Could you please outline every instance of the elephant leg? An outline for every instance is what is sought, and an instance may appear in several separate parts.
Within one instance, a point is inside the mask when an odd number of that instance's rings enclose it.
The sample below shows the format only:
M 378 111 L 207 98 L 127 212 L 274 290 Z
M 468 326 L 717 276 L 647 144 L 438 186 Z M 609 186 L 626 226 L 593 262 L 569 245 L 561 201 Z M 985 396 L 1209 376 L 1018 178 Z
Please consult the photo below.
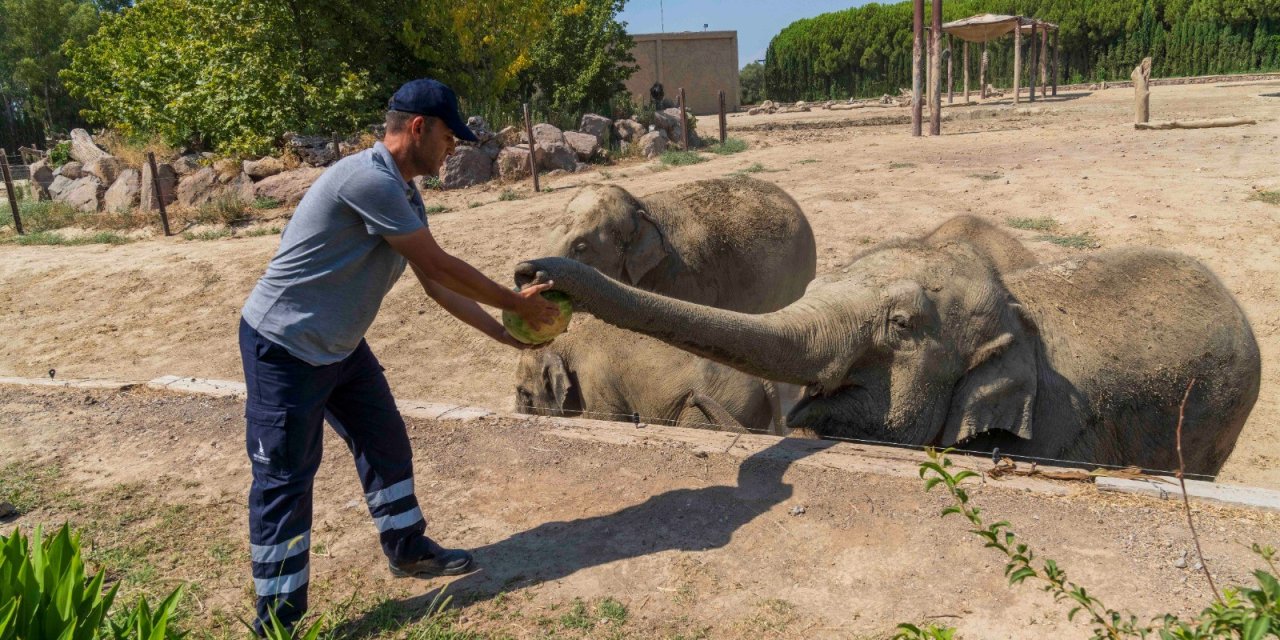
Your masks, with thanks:
M 718 430 L 739 433 L 751 433 L 749 431 L 713 399 L 701 393 L 694 391 L 685 400 L 685 410 L 681 412 L 677 426 L 713 426 Z
M 787 434 L 787 429 L 785 425 L 785 413 L 782 412 L 778 390 L 774 383 L 770 381 L 763 381 L 764 388 L 771 415 L 769 433 L 776 436 L 785 437 Z

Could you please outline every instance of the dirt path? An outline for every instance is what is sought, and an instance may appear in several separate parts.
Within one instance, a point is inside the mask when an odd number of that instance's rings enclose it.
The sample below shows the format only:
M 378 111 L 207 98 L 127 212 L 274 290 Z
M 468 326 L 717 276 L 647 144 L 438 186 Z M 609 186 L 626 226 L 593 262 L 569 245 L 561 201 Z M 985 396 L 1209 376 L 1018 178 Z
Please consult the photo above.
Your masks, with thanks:
M 547 436 L 536 422 L 489 418 L 464 423 L 410 420 L 419 492 L 432 534 L 447 544 L 472 546 L 484 571 L 447 584 L 459 604 L 448 624 L 494 637 L 633 638 L 882 638 L 903 620 L 955 624 L 966 638 L 1087 637 L 1087 627 L 1065 623 L 1065 613 L 1034 587 L 1008 589 L 1001 574 L 1003 563 L 954 520 L 939 520 L 943 496 L 923 493 L 921 481 L 779 463 L 770 449 L 744 461 L 722 454 L 700 454 L 681 446 L 616 446 Z M 248 480 L 240 402 L 138 390 L 121 392 L 0 388 L 0 487 L 26 511 L 16 523 L 23 528 L 69 520 L 85 533 L 92 560 L 110 567 L 127 592 L 165 593 L 180 581 L 191 582 L 186 624 L 211 637 L 235 636 L 250 606 L 244 497 Z M 1031 494 L 990 484 L 975 491 L 975 500 L 990 517 L 1006 519 L 1044 557 L 1056 559 L 1096 596 L 1141 615 L 1197 612 L 1209 599 L 1202 574 L 1174 564 L 1191 545 L 1177 503 L 1097 493 L 1087 485 L 1062 485 L 1068 495 Z M 319 478 L 313 539 L 312 606 L 351 638 L 402 637 L 445 582 L 391 580 L 384 568 L 349 457 L 341 442 L 330 436 Z M 1198 505 L 1197 518 L 1218 583 L 1244 583 L 1255 564 L 1241 542 L 1276 542 L 1280 514 Z
M 1128 245 L 1164 247 L 1192 254 L 1214 270 L 1245 307 L 1263 352 L 1262 394 L 1222 479 L 1280 488 L 1280 302 L 1280 207 L 1251 198 L 1257 189 L 1280 190 L 1275 154 L 1280 128 L 1274 114 L 1280 98 L 1263 98 L 1280 84 L 1268 83 L 1158 87 L 1152 91 L 1153 117 L 1161 119 L 1249 116 L 1260 120 L 1256 127 L 1139 133 L 1131 128 L 1131 90 L 1063 94 L 1059 101 L 1040 102 L 1027 113 L 949 121 L 941 138 L 910 139 L 905 126 L 749 131 L 760 123 L 816 122 L 865 117 L 857 111 L 730 118 L 731 127 L 752 146 L 747 152 L 692 166 L 657 172 L 653 163 L 622 166 L 548 181 L 556 192 L 531 195 L 526 184 L 515 187 L 526 199 L 498 202 L 501 184 L 427 196 L 428 204 L 443 204 L 452 210 L 432 217 L 431 226 L 443 245 L 504 283 L 518 260 L 538 255 L 542 233 L 559 219 L 576 186 L 589 181 L 614 181 L 643 196 L 685 181 L 723 175 L 759 164 L 758 177 L 778 183 L 798 200 L 811 220 L 819 247 L 819 273 L 833 269 L 862 247 L 887 238 L 923 232 L 949 216 L 968 212 L 1002 222 L 1013 217 L 1051 217 L 1062 235 L 1087 234 L 1104 248 Z M 53 368 L 61 375 L 148 378 L 169 374 L 235 379 L 240 376 L 235 329 L 239 308 L 279 240 L 273 236 L 202 242 L 152 240 L 116 247 L 4 247 L 0 252 L 0 375 L 41 375 Z M 368 337 L 397 391 L 404 396 L 506 408 L 512 399 L 513 354 L 445 316 L 406 277 L 390 295 Z M 1019 231 L 1039 258 L 1050 260 L 1080 251 L 1038 240 L 1042 232 Z M 948 109 L 958 114 L 989 106 Z

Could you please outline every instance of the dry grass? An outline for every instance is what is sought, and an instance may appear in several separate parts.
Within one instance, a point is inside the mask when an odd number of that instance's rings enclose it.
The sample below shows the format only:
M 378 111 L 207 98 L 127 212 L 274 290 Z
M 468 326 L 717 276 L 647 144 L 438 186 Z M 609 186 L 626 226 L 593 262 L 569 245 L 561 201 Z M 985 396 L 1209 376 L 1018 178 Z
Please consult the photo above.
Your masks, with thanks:
M 1255 192 L 1250 199 L 1255 200 L 1274 205 L 1280 205 L 1280 190 L 1261 190 Z
M 123 161 L 126 165 L 139 170 L 147 164 L 147 152 L 154 153 L 157 162 L 169 162 L 176 158 L 180 155 L 176 149 L 166 144 L 156 136 L 145 140 L 128 140 L 115 131 L 107 131 L 93 138 L 95 142 L 109 153 Z

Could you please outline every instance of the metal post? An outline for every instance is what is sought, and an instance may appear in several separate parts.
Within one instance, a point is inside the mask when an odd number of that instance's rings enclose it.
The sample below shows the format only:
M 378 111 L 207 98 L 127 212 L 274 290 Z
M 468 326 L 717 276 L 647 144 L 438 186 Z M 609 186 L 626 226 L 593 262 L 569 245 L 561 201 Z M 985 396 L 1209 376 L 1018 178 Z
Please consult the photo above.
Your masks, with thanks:
M 923 38 L 923 22 L 924 0 L 913 0 L 913 35 L 912 68 L 912 136 L 922 136 L 922 125 L 923 105 L 921 100 L 922 80 L 921 66 L 924 43 Z
M 968 41 L 964 41 L 962 45 L 963 49 L 962 61 L 963 71 L 963 87 L 964 101 L 967 105 L 969 101 L 969 76 L 970 66 Z
M 1039 58 L 1039 49 L 1036 45 L 1037 33 L 1037 24 L 1033 21 L 1031 25 L 1029 52 L 1031 56 L 1029 72 L 1029 80 L 1028 84 L 1029 90 L 1029 102 L 1036 102 L 1036 69 Z
M 685 91 L 683 87 L 679 87 L 679 105 L 681 122 L 682 136 L 682 150 L 689 150 L 689 135 L 687 117 Z
M 725 93 L 722 89 L 719 93 L 719 126 L 720 140 L 721 144 L 724 144 L 727 138 L 726 98 L 725 97 Z
M 528 102 L 523 104 L 523 114 L 529 150 L 529 166 L 531 173 L 535 194 L 540 192 L 539 178 L 535 156 L 535 143 L 533 135 Z
M 1021 50 L 1021 23 L 1019 21 L 1014 30 L 1014 57 L 1013 80 L 1013 104 L 1019 103 L 1019 88 L 1022 61 Z
M 16 231 L 18 235 L 23 235 L 24 232 L 20 217 L 16 191 L 12 183 L 11 174 L 5 150 L 0 148 L 0 172 L 2 172 L 8 200 L 10 205 Z
M 170 229 L 164 197 L 161 187 L 158 171 L 153 152 L 148 152 L 147 156 L 149 165 L 152 175 L 153 189 L 160 213 L 163 231 L 166 237 L 172 235 Z
M 931 62 L 932 80 L 930 134 L 935 136 L 940 135 L 941 125 L 941 87 L 942 77 L 941 70 L 942 0 L 931 0 L 932 8 L 932 18 L 931 49 L 933 53 Z

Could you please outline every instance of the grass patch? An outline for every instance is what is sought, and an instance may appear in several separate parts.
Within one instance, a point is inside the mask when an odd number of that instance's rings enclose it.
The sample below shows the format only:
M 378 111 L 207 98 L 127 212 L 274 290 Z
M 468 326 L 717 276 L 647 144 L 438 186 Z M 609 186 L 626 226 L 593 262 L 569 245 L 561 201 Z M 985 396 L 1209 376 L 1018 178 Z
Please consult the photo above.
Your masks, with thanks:
M 569 611 L 562 615 L 559 620 L 561 626 L 566 629 L 577 629 L 586 630 L 591 628 L 594 625 L 589 617 L 585 603 L 579 598 L 575 598 L 571 606 Z
M 59 476 L 60 470 L 56 465 L 37 465 L 26 462 L 19 461 L 9 463 L 0 468 L 0 501 L 6 501 L 12 504 L 20 514 L 28 512 L 48 501 L 51 482 Z
M 820 162 L 819 160 L 815 159 L 803 159 L 796 162 L 796 164 L 805 165 L 810 164 L 814 164 Z
M 424 188 L 435 190 L 443 190 L 442 182 L 438 176 L 424 176 L 422 179 L 422 184 Z
M 106 244 L 117 245 L 129 243 L 130 239 L 112 232 L 100 232 L 88 235 L 73 237 L 66 237 L 58 233 L 49 231 L 38 231 L 24 235 L 8 238 L 3 242 L 26 246 L 52 245 L 57 246 L 74 246 L 94 244 Z
M 257 197 L 252 204 L 252 208 L 261 210 L 266 209 L 273 209 L 278 207 L 282 204 L 281 201 L 271 197 Z
M 74 225 L 84 214 L 66 203 L 49 201 L 21 200 L 19 204 L 19 212 L 25 232 L 32 232 L 45 231 L 62 228 Z M 10 226 L 14 224 L 11 208 L 6 204 L 0 211 L 0 226 Z
M 182 233 L 182 237 L 186 240 L 191 241 L 203 241 L 216 240 L 231 237 L 232 233 L 229 229 L 216 229 L 197 232 L 186 231 Z
M 628 613 L 627 608 L 620 602 L 612 598 L 606 598 L 597 605 L 597 614 L 604 620 L 616 624 L 621 624 L 626 621 Z
M 669 166 L 686 166 L 701 163 L 708 160 L 695 151 L 679 150 L 668 150 L 663 153 L 660 160 L 662 165 Z
M 502 191 L 498 197 L 498 201 L 513 201 L 523 199 L 523 196 L 522 196 L 513 190 L 507 189 Z
M 432 205 L 425 208 L 425 212 L 429 215 L 432 214 L 448 212 L 449 210 L 448 208 L 442 205 L 436 204 L 437 205 Z
M 282 231 L 281 227 L 261 227 L 249 230 L 244 235 L 247 237 L 260 237 L 270 235 L 279 235 Z
M 247 221 L 249 217 L 249 205 L 238 197 L 223 197 L 217 198 L 199 206 L 194 212 L 192 219 L 199 224 L 220 224 L 231 225 Z
M 738 173 L 744 173 L 749 174 L 758 173 L 766 171 L 765 167 L 760 163 L 753 163 L 753 164 L 739 171 Z
M 1043 235 L 1036 238 L 1039 240 L 1047 242 L 1060 246 L 1076 249 L 1088 249 L 1097 248 L 1101 245 L 1096 238 L 1088 233 L 1079 233 L 1081 234 L 1059 235 Z
M 914 168 L 917 166 L 913 163 L 907 162 L 892 162 L 888 165 L 890 169 L 899 169 Z
M 987 181 L 992 181 L 997 180 L 1003 177 L 1001 174 L 992 172 L 993 173 L 976 173 L 968 174 L 968 177 L 982 180 Z
M 725 142 L 713 144 L 708 147 L 709 152 L 719 155 L 729 155 L 739 153 L 747 150 L 748 146 L 745 141 L 737 138 L 726 138 Z
M 1050 217 L 1028 218 L 1030 217 L 1013 217 L 1006 219 L 1006 224 L 1011 227 L 1017 229 L 1047 232 L 1058 228 L 1058 222 L 1054 219 Z
M 1252 195 L 1250 199 L 1255 200 L 1274 205 L 1280 205 L 1280 191 L 1274 190 L 1269 191 L 1265 190 L 1257 191 Z
M 480 207 L 484 205 L 484 203 L 476 201 L 477 202 L 472 202 L 468 204 L 468 208 L 476 208 Z

